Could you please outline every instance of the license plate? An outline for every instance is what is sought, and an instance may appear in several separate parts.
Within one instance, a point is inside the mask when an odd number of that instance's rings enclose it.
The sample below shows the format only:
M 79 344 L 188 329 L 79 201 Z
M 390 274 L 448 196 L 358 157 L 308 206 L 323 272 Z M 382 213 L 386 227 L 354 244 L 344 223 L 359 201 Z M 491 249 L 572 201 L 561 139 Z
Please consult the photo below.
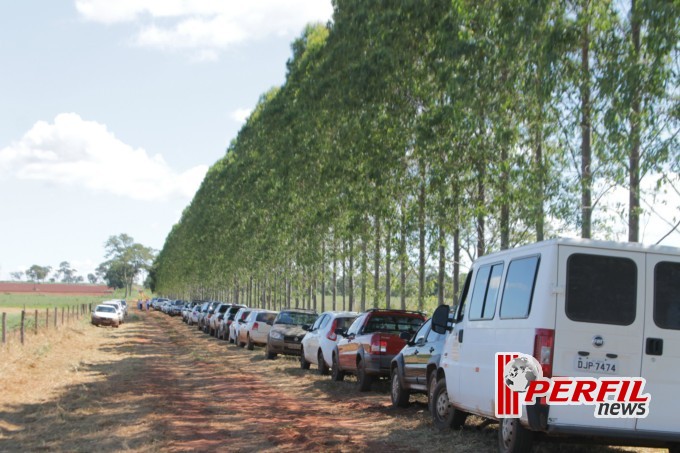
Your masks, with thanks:
M 301 345 L 300 344 L 292 343 L 285 343 L 285 347 L 289 349 L 297 350 L 301 349 Z
M 605 374 L 618 374 L 618 361 L 614 359 L 597 359 L 578 356 L 575 360 L 575 367 L 577 371 Z

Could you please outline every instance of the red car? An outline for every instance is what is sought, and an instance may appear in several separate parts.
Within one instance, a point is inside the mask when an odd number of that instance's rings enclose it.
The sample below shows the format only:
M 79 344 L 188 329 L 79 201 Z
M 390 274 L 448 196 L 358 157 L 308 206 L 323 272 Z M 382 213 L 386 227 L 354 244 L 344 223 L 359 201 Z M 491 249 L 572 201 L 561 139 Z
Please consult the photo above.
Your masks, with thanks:
M 361 392 L 370 390 L 374 377 L 390 377 L 390 365 L 393 358 L 399 353 L 406 343 L 425 321 L 427 316 L 420 312 L 400 310 L 372 309 L 360 315 L 351 325 L 347 331 L 337 331 L 336 333 L 344 337 L 338 343 L 332 357 L 332 380 L 341 381 L 347 373 L 356 375 L 358 379 L 358 385 Z

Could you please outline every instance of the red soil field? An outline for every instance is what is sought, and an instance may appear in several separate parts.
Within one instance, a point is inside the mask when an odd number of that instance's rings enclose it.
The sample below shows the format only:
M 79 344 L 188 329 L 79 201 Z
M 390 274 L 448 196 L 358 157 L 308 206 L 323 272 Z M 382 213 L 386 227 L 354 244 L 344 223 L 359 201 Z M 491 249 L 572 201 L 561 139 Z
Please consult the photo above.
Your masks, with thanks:
M 30 293 L 68 295 L 105 295 L 113 293 L 113 288 L 110 288 L 105 285 L 77 284 L 53 283 L 2 282 L 0 282 L 0 293 Z

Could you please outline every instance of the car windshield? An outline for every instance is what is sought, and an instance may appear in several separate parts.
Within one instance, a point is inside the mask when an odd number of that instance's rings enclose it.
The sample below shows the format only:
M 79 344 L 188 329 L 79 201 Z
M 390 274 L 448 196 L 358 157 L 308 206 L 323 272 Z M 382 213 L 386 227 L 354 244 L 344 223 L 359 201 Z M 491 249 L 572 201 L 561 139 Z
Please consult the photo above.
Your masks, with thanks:
M 270 313 L 262 312 L 257 314 L 257 316 L 256 320 L 260 322 L 263 322 L 268 323 L 273 322 L 277 315 L 276 313 Z
M 364 333 L 382 332 L 391 333 L 409 332 L 414 333 L 424 322 L 423 318 L 411 316 L 389 315 L 375 315 L 377 316 L 372 316 L 365 328 Z
M 115 308 L 111 306 L 97 306 L 96 308 L 96 312 L 109 312 L 113 313 L 115 312 Z
M 275 324 L 296 325 L 313 324 L 316 320 L 319 315 L 311 313 L 289 312 L 281 312 Z

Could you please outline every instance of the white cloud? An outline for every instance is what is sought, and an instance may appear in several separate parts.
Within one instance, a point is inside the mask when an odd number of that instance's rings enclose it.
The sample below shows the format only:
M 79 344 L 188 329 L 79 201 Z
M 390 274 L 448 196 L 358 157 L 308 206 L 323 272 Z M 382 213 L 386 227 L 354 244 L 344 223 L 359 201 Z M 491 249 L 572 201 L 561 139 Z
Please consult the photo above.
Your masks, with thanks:
M 273 36 L 291 36 L 299 34 L 307 22 L 326 21 L 332 17 L 332 6 L 330 0 L 259 0 L 253 1 L 231 0 L 75 0 L 75 7 L 85 20 L 103 23 L 135 23 L 138 27 L 134 42 L 141 46 L 166 50 L 195 50 L 199 52 L 212 51 L 211 55 L 232 45 Z
M 241 108 L 234 111 L 230 114 L 231 119 L 240 124 L 244 124 L 252 112 L 252 109 L 245 109 Z
M 86 121 L 74 113 L 61 113 L 55 118 L 54 123 L 39 121 L 18 141 L 0 150 L 0 175 L 14 174 L 18 179 L 46 181 L 62 185 L 80 187 L 101 192 L 106 192 L 139 200 L 164 200 L 174 197 L 191 198 L 202 181 L 208 166 L 198 166 L 178 174 L 168 165 L 160 154 L 151 156 L 142 148 L 134 148 L 118 139 L 102 124 L 92 121 Z

